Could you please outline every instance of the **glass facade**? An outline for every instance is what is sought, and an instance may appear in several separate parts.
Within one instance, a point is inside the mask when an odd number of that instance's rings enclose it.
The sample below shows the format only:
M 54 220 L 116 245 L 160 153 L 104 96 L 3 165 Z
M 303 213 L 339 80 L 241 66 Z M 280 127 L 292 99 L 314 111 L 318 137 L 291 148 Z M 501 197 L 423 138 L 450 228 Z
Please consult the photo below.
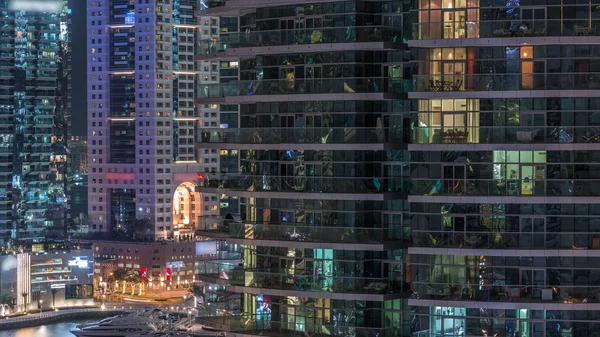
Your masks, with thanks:
M 403 1 L 338 1 L 275 6 L 264 1 L 242 16 L 221 18 L 222 37 L 199 42 L 197 59 L 219 59 L 228 80 L 197 87 L 198 103 L 236 106 L 239 119 L 197 132 L 198 147 L 239 155 L 239 168 L 201 177 L 197 190 L 239 200 L 240 210 L 217 225 L 202 227 L 201 233 L 243 246 L 241 263 L 207 261 L 200 264 L 199 277 L 243 293 L 241 316 L 210 318 L 248 334 L 312 333 L 316 335 L 440 337 L 444 336 L 545 337 L 600 336 L 597 321 L 600 304 L 596 262 L 600 256 L 600 174 L 600 156 L 599 81 L 598 74 L 600 2 L 588 1 L 528 0 L 411 0 Z M 236 0 L 207 5 L 207 13 L 233 13 Z
M 3 0 L 0 4 L 0 197 L 0 233 L 4 243 L 16 248 L 22 242 L 40 241 L 50 234 L 50 227 L 62 225 L 62 212 L 66 204 L 66 194 L 64 182 L 66 170 L 66 129 L 69 101 L 68 87 L 69 69 L 68 19 L 66 1 L 62 13 L 51 13 L 16 11 L 10 10 L 9 1 Z
M 112 119 L 110 127 L 111 134 L 110 143 L 110 163 L 121 164 L 135 164 L 136 147 L 135 140 L 135 122 L 131 120 L 120 120 Z
M 595 73 L 597 41 L 586 40 L 599 34 L 596 28 L 600 13 L 593 1 L 533 1 L 419 0 L 410 12 L 412 31 L 408 34 L 412 57 L 411 121 L 409 210 L 412 242 L 409 248 L 411 296 L 409 302 L 411 335 L 421 337 L 456 336 L 558 336 L 598 336 L 595 318 L 600 308 L 596 288 L 597 259 L 600 246 L 596 225 L 598 183 L 596 174 L 598 131 L 595 117 L 598 85 Z
M 218 84 L 198 85 L 197 102 L 203 104 L 221 103 L 221 126 L 199 130 L 197 141 L 199 147 L 219 150 L 222 158 L 237 159 L 237 163 L 221 161 L 222 172 L 202 175 L 197 192 L 219 194 L 229 213 L 218 225 L 201 228 L 202 235 L 222 238 L 230 244 L 244 245 L 240 261 L 204 261 L 199 264 L 199 280 L 227 285 L 228 290 L 243 294 L 241 316 L 209 317 L 207 321 L 226 323 L 230 329 L 252 335 L 408 336 L 408 327 L 405 249 L 410 238 L 406 199 L 408 167 L 405 163 L 410 104 L 406 99 L 408 80 L 404 76 L 409 57 L 402 42 L 400 26 L 392 26 L 402 18 L 402 4 L 365 1 L 300 2 L 285 6 L 262 0 L 252 13 L 233 19 L 220 18 L 224 28 L 240 30 L 225 34 L 217 41 L 200 41 L 199 59 L 219 59 L 219 54 L 240 49 L 236 62 L 222 62 L 228 79 Z M 240 207 L 231 207 L 230 200 L 237 200 Z

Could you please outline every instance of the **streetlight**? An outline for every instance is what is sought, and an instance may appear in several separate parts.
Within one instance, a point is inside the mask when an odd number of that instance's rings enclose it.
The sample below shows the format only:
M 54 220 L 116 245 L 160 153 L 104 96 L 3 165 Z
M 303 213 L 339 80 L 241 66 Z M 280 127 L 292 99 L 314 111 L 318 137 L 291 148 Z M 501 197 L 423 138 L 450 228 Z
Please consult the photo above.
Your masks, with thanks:
M 39 300 L 40 308 L 40 313 L 44 312 L 43 311 L 43 300 Z

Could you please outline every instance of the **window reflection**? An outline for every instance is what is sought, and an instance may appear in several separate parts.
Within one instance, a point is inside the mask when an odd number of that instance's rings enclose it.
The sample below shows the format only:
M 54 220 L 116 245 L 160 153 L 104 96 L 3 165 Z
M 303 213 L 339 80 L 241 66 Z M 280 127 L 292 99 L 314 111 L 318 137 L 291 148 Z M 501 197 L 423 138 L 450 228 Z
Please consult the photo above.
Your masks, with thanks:
M 506 188 L 508 195 L 545 195 L 546 165 L 546 151 L 493 151 L 494 161 L 494 178 L 498 188 L 502 190 Z
M 440 38 L 449 39 L 472 38 L 479 37 L 479 29 L 478 25 L 479 17 L 479 4 L 477 0 L 421 0 L 419 7 L 419 28 L 414 30 L 421 36 L 417 38 L 427 38 L 438 39 Z
M 479 100 L 473 99 L 444 99 L 440 100 L 423 100 L 419 101 L 419 113 L 416 128 L 413 128 L 414 142 L 422 144 L 433 143 L 437 144 L 446 143 L 479 143 Z

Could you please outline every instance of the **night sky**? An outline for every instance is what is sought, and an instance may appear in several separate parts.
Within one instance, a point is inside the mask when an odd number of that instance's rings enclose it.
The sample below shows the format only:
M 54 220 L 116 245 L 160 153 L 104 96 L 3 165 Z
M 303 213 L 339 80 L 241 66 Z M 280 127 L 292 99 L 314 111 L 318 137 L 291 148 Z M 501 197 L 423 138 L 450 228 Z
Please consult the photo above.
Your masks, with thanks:
M 71 134 L 77 136 L 87 136 L 87 76 L 86 53 L 86 1 L 80 0 L 69 0 L 69 6 L 72 10 L 71 18 L 72 22 L 72 81 L 71 85 L 72 89 L 71 95 L 72 99 L 72 107 L 71 111 L 72 119 L 72 123 Z

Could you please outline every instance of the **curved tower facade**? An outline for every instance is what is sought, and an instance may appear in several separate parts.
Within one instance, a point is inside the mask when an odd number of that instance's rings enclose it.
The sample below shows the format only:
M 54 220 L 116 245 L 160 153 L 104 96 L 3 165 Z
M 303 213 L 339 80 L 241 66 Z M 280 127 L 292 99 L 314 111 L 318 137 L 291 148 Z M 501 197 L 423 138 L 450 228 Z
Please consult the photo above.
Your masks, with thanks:
M 598 112 L 600 82 L 595 68 L 599 54 L 598 7 L 594 2 L 532 1 L 421 0 L 414 2 L 409 21 L 413 23 L 412 35 L 408 43 L 413 55 L 413 91 L 408 95 L 412 102 L 412 137 L 410 146 L 412 185 L 409 194 L 413 243 L 409 249 L 412 279 L 411 328 L 414 336 L 593 336 L 597 334 L 600 311 L 597 263 L 600 252 L 599 221 L 598 143 L 600 138 Z
M 230 245 L 242 245 L 244 249 L 240 264 L 223 261 L 200 262 L 200 280 L 227 286 L 228 291 L 242 294 L 241 316 L 204 318 L 203 323 L 228 330 L 234 335 L 269 335 L 394 336 L 408 333 L 408 317 L 403 315 L 407 296 L 405 258 L 405 247 L 409 236 L 406 212 L 405 158 L 409 124 L 405 72 L 408 59 L 402 36 L 402 5 L 398 2 L 346 1 L 259 1 L 210 2 L 206 15 L 220 15 L 221 38 L 202 42 L 197 60 L 220 60 L 221 84 L 199 86 L 197 104 L 220 105 L 220 128 L 207 128 L 198 132 L 198 147 L 206 149 L 217 149 L 221 156 L 221 171 L 200 176 L 198 192 L 220 194 L 224 219 L 206 223 L 202 235 L 222 238 Z

